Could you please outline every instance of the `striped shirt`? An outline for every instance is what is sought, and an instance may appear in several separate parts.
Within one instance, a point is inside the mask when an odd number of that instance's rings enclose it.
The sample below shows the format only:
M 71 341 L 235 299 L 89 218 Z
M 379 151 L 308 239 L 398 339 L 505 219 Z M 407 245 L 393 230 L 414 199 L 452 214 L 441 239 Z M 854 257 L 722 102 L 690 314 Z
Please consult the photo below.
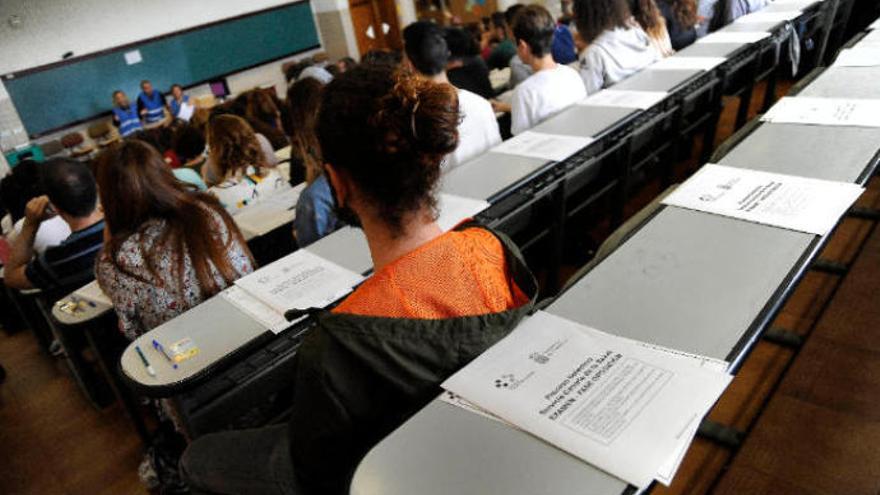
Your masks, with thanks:
M 25 272 L 26 277 L 34 286 L 43 290 L 74 289 L 87 283 L 94 279 L 96 257 L 102 246 L 103 240 L 104 221 L 102 220 L 92 225 L 74 232 L 59 245 L 48 248 L 45 252 L 36 256 L 27 266 Z

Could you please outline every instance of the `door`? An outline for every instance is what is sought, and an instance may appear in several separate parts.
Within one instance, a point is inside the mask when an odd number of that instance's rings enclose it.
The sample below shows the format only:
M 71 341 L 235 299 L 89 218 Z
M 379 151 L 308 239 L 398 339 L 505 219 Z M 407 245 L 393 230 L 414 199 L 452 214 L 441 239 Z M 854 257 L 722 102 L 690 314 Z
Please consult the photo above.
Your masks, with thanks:
M 394 0 L 349 0 L 350 11 L 359 49 L 361 56 L 371 50 L 402 50 L 402 44 L 396 8 Z

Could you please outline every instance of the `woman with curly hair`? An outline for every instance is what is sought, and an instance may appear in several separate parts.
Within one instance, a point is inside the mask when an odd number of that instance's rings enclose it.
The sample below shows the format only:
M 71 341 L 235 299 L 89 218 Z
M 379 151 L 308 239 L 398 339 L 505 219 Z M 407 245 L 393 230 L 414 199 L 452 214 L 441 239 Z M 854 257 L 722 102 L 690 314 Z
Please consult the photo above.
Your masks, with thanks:
M 278 170 L 267 166 L 265 155 L 255 134 L 250 125 L 242 118 L 230 114 L 212 117 L 207 126 L 207 140 L 212 166 L 203 168 L 203 177 L 207 183 L 211 184 L 210 175 L 215 173 L 219 179 L 208 191 L 214 194 L 228 211 L 233 212 L 257 201 L 261 198 L 284 186 L 285 181 Z
M 298 350 L 291 413 L 288 424 L 202 435 L 189 446 L 181 461 L 182 470 L 192 489 L 201 493 L 317 494 L 330 495 L 347 493 L 354 470 L 367 451 L 440 393 L 441 382 L 510 332 L 532 307 L 537 287 L 516 248 L 503 235 L 466 223 L 445 234 L 436 222 L 436 188 L 444 157 L 457 147 L 460 115 L 456 89 L 450 85 L 416 77 L 383 64 L 364 64 L 335 78 L 324 90 L 317 128 L 327 175 L 333 187 L 337 205 L 363 227 L 374 265 L 374 274 L 332 311 L 315 314 L 315 323 Z
M 672 43 L 672 48 L 677 51 L 682 49 L 690 45 L 696 41 L 697 37 L 698 18 L 696 0 L 658 0 L 658 6 L 665 20 L 667 29 Z

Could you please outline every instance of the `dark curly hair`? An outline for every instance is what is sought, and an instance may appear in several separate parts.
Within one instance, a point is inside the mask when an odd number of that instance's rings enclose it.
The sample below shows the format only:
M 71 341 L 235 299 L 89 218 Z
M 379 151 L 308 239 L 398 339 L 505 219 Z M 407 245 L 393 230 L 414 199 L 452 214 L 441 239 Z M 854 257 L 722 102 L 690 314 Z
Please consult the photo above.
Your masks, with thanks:
M 394 234 L 401 235 L 407 215 L 436 207 L 434 192 L 443 158 L 457 147 L 460 116 L 456 89 L 450 85 L 435 83 L 418 77 L 404 69 L 397 69 L 386 64 L 362 64 L 333 80 L 324 91 L 317 129 L 324 160 L 338 170 L 345 171 L 357 186 L 358 190 L 372 203 Z

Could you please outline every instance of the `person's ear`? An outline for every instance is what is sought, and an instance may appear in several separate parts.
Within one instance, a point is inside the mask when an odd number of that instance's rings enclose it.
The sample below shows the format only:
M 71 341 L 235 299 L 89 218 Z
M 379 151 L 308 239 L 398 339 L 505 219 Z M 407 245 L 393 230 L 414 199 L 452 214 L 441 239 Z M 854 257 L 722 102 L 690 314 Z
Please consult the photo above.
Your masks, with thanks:
M 348 180 L 338 171 L 330 164 L 328 163 L 324 165 L 325 172 L 332 188 L 335 193 L 335 198 L 338 207 L 346 206 L 350 200 L 351 193 Z
M 517 40 L 517 52 L 521 60 L 525 63 L 529 63 L 531 59 L 531 51 L 527 43 L 523 40 Z

